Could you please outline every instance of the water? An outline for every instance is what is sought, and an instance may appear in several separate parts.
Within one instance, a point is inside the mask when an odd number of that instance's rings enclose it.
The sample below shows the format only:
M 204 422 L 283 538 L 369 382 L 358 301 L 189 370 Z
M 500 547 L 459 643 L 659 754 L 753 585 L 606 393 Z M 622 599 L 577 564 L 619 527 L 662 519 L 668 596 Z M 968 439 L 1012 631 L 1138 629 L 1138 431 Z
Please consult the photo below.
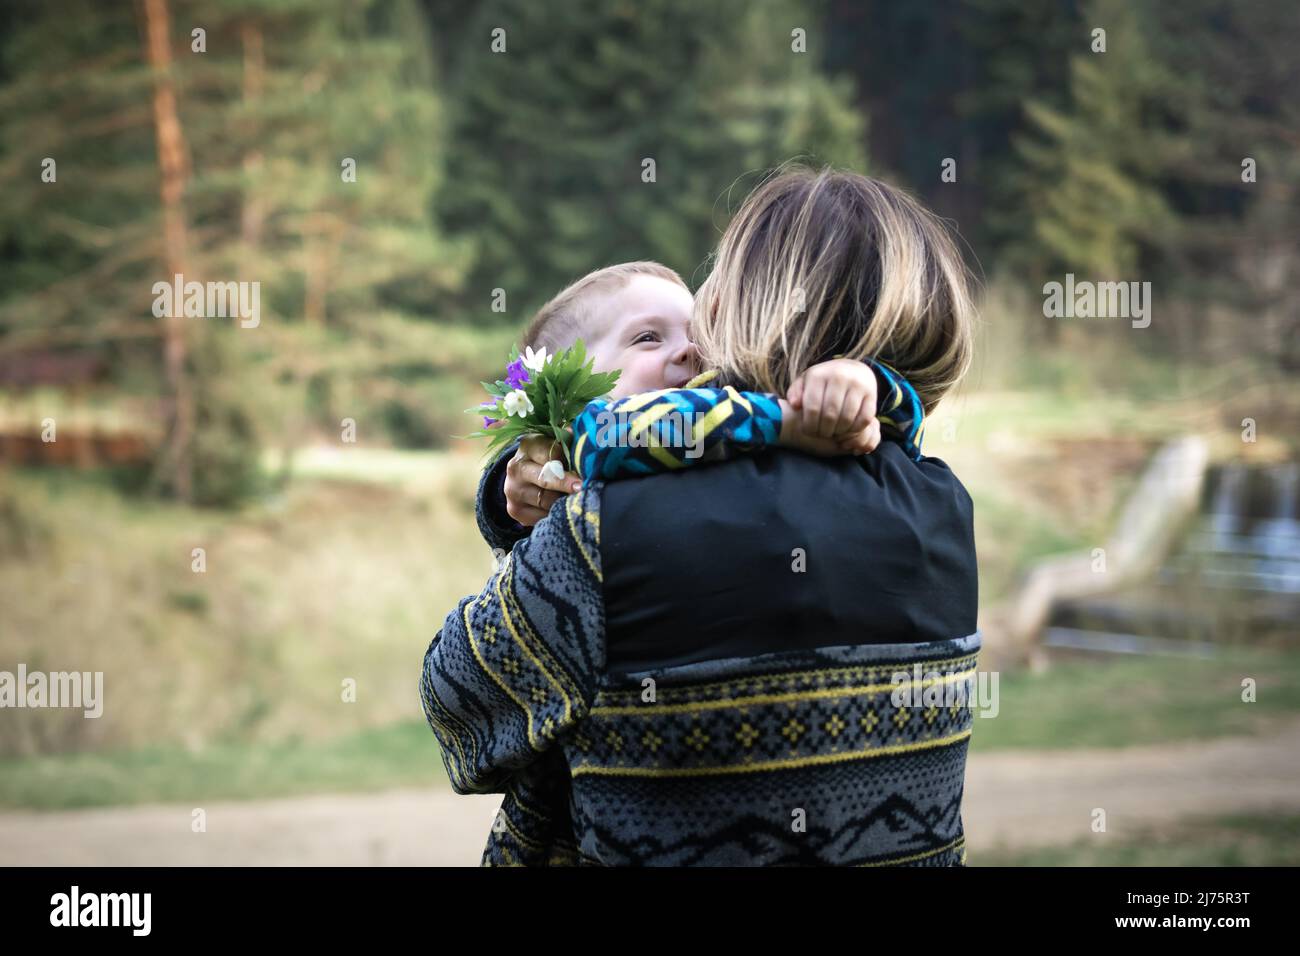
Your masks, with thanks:
M 1236 464 L 1211 471 L 1207 483 L 1208 508 L 1197 528 L 1185 540 L 1161 572 L 1167 581 L 1192 574 L 1205 587 L 1300 595 L 1300 523 L 1297 519 L 1297 497 L 1300 493 L 1300 463 L 1291 463 L 1250 469 Z
M 1118 653 L 1182 653 L 1202 656 L 1225 643 L 1249 645 L 1300 645 L 1300 464 L 1288 463 L 1253 467 L 1234 462 L 1208 471 L 1200 511 L 1152 579 L 1112 594 L 1066 602 L 1054 609 L 1044 640 L 1046 646 Z

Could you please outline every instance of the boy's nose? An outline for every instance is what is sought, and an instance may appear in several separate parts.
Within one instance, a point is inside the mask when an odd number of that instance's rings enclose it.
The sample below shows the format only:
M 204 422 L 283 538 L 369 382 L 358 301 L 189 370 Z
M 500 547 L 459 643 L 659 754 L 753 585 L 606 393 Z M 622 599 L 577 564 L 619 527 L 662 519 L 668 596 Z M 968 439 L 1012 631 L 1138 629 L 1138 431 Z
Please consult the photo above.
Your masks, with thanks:
M 683 366 L 692 367 L 698 363 L 699 357 L 698 351 L 694 343 L 687 340 L 675 355 L 674 358 L 675 363 Z

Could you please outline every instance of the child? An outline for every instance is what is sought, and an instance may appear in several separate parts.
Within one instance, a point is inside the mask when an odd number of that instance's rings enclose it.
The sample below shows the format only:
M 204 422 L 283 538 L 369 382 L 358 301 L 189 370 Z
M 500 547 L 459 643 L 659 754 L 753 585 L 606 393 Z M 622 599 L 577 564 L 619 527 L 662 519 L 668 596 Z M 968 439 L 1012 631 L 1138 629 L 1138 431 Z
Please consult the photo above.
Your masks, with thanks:
M 655 262 L 630 262 L 600 269 L 574 282 L 539 310 L 523 335 L 524 346 L 553 353 L 583 339 L 596 371 L 622 371 L 611 397 L 620 412 L 664 402 L 701 424 L 696 433 L 698 455 L 682 453 L 683 444 L 660 451 L 658 468 L 668 461 L 672 467 L 726 457 L 734 451 L 776 443 L 823 455 L 870 453 L 880 441 L 881 422 L 906 443 L 915 438 L 920 416 L 909 432 L 899 418 L 877 418 L 877 394 L 887 399 L 881 410 L 903 406 L 907 387 L 882 364 L 836 359 L 812 367 L 793 383 L 786 398 L 731 389 L 685 388 L 699 372 L 698 355 L 687 334 L 694 300 L 676 272 Z M 557 499 L 578 487 L 582 477 L 614 478 L 620 471 L 646 470 L 643 450 L 623 442 L 615 449 L 601 433 L 603 403 L 594 403 L 584 415 L 573 446 L 582 474 L 543 475 L 543 466 L 558 455 L 553 442 L 541 437 L 523 439 L 512 455 L 508 450 L 485 474 L 479 489 L 478 520 L 488 545 L 505 551 L 545 515 Z

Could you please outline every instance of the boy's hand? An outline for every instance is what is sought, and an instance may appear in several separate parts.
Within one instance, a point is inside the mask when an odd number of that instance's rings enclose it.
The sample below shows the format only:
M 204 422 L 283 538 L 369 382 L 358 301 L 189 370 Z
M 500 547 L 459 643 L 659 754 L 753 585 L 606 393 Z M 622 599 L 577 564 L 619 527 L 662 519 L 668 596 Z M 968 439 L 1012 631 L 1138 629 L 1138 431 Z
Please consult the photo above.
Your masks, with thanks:
M 816 454 L 868 454 L 878 446 L 881 439 L 879 422 L 876 417 L 877 387 L 875 375 L 867 363 L 849 359 L 835 359 L 812 367 L 793 382 L 787 396 L 792 412 L 788 428 L 784 417 L 780 441 Z
M 562 460 L 562 453 L 557 442 L 542 436 L 529 436 L 522 439 L 516 453 L 507 465 L 504 489 L 508 514 L 522 525 L 531 527 L 548 514 L 552 505 L 563 495 L 577 490 L 581 484 L 577 474 L 566 472 L 560 479 L 542 472 L 548 461 Z

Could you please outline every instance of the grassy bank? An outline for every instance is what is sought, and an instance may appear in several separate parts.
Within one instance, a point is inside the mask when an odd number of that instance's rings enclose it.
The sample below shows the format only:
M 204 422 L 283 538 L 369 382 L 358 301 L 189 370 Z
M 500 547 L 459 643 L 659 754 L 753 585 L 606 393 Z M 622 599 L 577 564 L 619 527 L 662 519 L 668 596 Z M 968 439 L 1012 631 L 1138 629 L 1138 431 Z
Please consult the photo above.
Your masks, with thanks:
M 195 753 L 172 745 L 129 750 L 0 759 L 0 808 L 58 810 L 147 803 L 189 803 L 281 797 L 315 793 L 376 791 L 402 787 L 445 784 L 446 778 L 435 740 L 424 721 L 400 723 L 326 740 L 213 745 Z
M 971 745 L 974 752 L 1014 749 L 1112 748 L 1268 732 L 1286 719 L 1300 715 L 1300 653 L 1226 650 L 1214 659 L 1124 657 L 1096 662 L 1058 663 L 1042 674 L 1019 672 L 999 675 L 1000 712 L 995 718 L 976 718 Z M 1256 683 L 1256 702 L 1242 702 L 1242 680 L 1251 677 Z
M 294 482 L 287 492 L 236 512 L 204 511 L 124 497 L 93 475 L 53 472 L 8 473 L 0 490 L 23 528 L 3 541 L 8 549 L 0 559 L 0 669 L 103 671 L 104 713 L 99 719 L 85 719 L 76 710 L 6 710 L 0 754 L 10 756 L 175 746 L 194 752 L 219 744 L 254 744 L 287 739 L 328 740 L 420 716 L 417 687 L 420 658 L 445 616 L 465 594 L 478 590 L 492 569 L 492 555 L 479 536 L 472 513 L 477 464 L 471 456 L 421 455 L 403 475 L 404 484 L 306 479 Z M 345 700 L 344 688 L 355 686 L 355 700 Z

